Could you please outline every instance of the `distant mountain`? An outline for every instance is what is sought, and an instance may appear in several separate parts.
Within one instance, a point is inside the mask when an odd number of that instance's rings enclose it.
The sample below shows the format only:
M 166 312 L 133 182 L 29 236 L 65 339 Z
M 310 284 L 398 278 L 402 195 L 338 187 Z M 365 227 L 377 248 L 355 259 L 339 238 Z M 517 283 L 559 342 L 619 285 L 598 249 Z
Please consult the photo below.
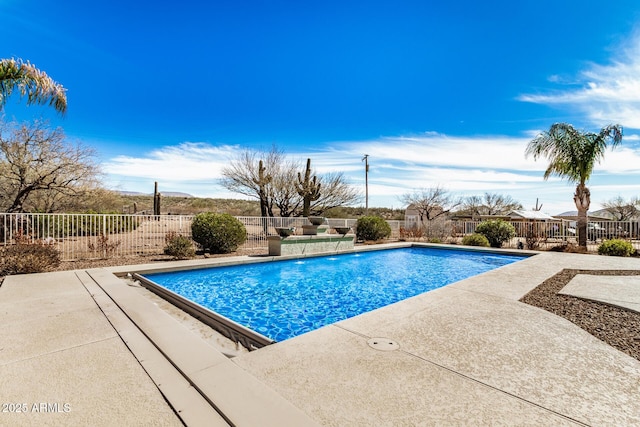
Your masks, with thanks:
M 601 209 L 593 212 L 592 215 L 604 218 L 608 218 L 612 220 L 616 219 L 615 218 L 615 216 L 611 213 L 605 209 Z
M 178 197 L 189 198 L 193 198 L 194 196 L 187 193 L 179 192 L 160 192 L 163 197 Z
M 194 196 L 187 193 L 179 192 L 160 192 L 161 196 L 166 197 L 174 197 L 193 198 Z M 118 191 L 118 194 L 126 196 L 153 196 L 153 194 L 151 193 L 146 193 L 127 191 Z
M 144 193 L 139 192 L 127 191 L 115 191 L 119 194 L 125 196 L 134 196 L 149 195 Z
M 588 212 L 587 216 L 596 220 L 601 219 L 605 220 L 615 218 L 607 210 L 601 209 L 602 210 Z M 553 216 L 561 218 L 563 217 L 570 218 L 576 218 L 579 212 L 575 211 L 567 211 Z

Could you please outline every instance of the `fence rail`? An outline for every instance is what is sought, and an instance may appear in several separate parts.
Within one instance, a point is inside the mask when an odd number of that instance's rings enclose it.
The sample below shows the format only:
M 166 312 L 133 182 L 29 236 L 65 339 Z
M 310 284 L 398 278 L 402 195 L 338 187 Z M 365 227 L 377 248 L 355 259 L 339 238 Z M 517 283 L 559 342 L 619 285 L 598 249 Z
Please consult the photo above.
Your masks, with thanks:
M 54 245 L 58 250 L 62 260 L 91 259 L 137 255 L 151 255 L 163 253 L 167 233 L 171 231 L 191 238 L 191 225 L 194 215 L 174 215 L 86 214 L 0 213 L 0 245 L 8 245 L 27 240 L 31 242 Z M 503 246 L 515 248 L 547 249 L 555 245 L 576 241 L 575 223 L 567 221 L 541 222 L 529 222 L 513 221 L 517 236 Z M 392 231 L 391 239 L 422 241 L 441 241 L 447 243 L 460 243 L 464 236 L 473 232 L 480 221 L 458 221 L 440 220 L 427 223 L 419 227 L 412 223 L 405 227 L 405 221 L 388 221 Z M 267 236 L 276 234 L 275 227 L 296 227 L 296 234 L 302 234 L 302 226 L 310 223 L 306 218 L 274 217 L 237 217 L 247 229 L 247 240 L 242 249 L 266 249 L 268 245 Z M 593 246 L 603 240 L 616 237 L 630 240 L 636 249 L 640 249 L 640 221 L 604 221 L 589 223 L 588 238 Z M 334 227 L 351 227 L 355 230 L 356 220 L 328 218 L 326 222 L 330 233 Z

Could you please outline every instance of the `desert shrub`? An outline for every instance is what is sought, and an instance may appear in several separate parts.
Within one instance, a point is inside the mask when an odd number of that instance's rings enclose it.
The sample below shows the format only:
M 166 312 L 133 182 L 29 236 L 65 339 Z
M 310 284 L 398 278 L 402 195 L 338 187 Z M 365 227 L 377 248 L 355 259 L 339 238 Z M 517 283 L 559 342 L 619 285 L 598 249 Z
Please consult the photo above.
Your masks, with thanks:
M 588 253 L 587 249 L 572 243 L 564 242 L 547 249 L 550 251 L 555 252 L 578 253 Z
M 0 276 L 15 274 L 23 274 L 43 272 L 51 270 L 60 265 L 60 259 L 58 250 L 54 247 L 48 244 L 19 242 L 14 245 L 5 246 L 0 249 Z
M 553 252 L 577 253 L 584 254 L 588 253 L 587 247 L 586 249 L 574 243 L 565 242 L 561 242 L 547 249 L 548 251 Z
M 468 246 L 481 246 L 486 247 L 490 246 L 488 239 L 482 234 L 476 233 L 464 236 L 462 240 L 462 244 Z
M 619 256 L 626 257 L 630 256 L 634 253 L 634 249 L 630 242 L 624 240 L 618 239 L 611 239 L 603 242 L 598 248 L 598 254 L 602 255 L 613 256 Z
M 424 228 L 413 225 L 411 228 L 400 227 L 399 232 L 400 238 L 405 240 L 408 239 L 419 239 L 423 238 L 424 234 Z
M 171 256 L 177 259 L 187 259 L 195 257 L 195 251 L 191 239 L 175 232 L 176 231 L 170 231 L 165 236 L 165 241 L 164 254 Z
M 565 242 L 563 242 L 549 248 L 548 251 L 553 252 L 566 252 L 569 246 L 569 243 Z
M 207 249 L 212 253 L 216 253 L 220 254 L 234 252 L 247 238 L 246 229 L 242 223 L 236 218 L 228 214 L 221 214 L 208 212 L 196 215 L 192 223 L 192 236 L 193 240 L 201 245 L 206 251 Z
M 499 219 L 497 220 L 492 220 L 482 221 L 476 228 L 475 232 L 485 236 L 489 242 L 490 246 L 497 248 L 501 247 L 503 243 L 514 237 L 516 233 L 514 226 L 508 222 Z
M 428 239 L 428 243 L 434 243 L 439 244 L 443 243 L 441 239 L 436 237 L 433 237 Z
M 97 253 L 101 254 L 104 258 L 110 257 L 121 244 L 121 241 L 111 241 L 109 236 L 102 233 L 96 237 L 95 242 L 90 240 L 88 243 L 88 248 L 90 252 Z
M 375 241 L 391 236 L 391 228 L 387 222 L 383 218 L 375 216 L 363 216 L 357 220 L 356 227 L 356 235 L 359 240 L 371 241 Z
M 526 230 L 526 243 L 527 249 L 531 250 L 535 250 L 539 248 L 541 243 L 544 239 L 544 236 L 540 234 L 539 230 L 532 224 L 529 224 Z

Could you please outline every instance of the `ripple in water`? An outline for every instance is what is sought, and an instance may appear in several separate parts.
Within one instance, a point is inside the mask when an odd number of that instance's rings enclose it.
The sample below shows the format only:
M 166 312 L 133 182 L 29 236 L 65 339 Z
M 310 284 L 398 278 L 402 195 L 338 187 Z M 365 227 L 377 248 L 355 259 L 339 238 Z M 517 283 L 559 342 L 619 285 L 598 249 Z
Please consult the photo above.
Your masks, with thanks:
M 388 250 L 380 250 L 326 257 L 315 257 L 298 260 L 280 261 L 145 275 L 151 280 L 176 293 L 276 341 L 281 341 L 319 328 L 396 302 L 502 266 L 524 258 L 519 256 L 478 252 L 414 247 Z

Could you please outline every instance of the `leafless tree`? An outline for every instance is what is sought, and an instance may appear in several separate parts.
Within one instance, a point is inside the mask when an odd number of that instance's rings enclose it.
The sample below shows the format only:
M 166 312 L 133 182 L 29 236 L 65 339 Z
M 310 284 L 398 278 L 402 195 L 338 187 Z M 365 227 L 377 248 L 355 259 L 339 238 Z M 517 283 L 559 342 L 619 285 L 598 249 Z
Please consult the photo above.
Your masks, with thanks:
M 602 203 L 603 209 L 615 217 L 613 218 L 617 221 L 626 221 L 638 216 L 640 213 L 640 201 L 636 196 L 628 201 L 619 196 L 606 202 Z
M 421 222 L 430 221 L 447 214 L 461 203 L 461 202 L 452 196 L 449 191 L 439 186 L 417 190 L 411 193 L 407 193 L 401 196 L 401 201 L 409 207 L 416 210 Z
M 347 183 L 342 172 L 335 172 L 318 176 L 318 181 L 322 186 L 321 194 L 318 200 L 311 203 L 311 215 L 320 215 L 324 212 L 330 209 L 341 206 L 348 206 L 361 201 L 361 195 L 359 191 Z
M 274 166 L 271 195 L 273 203 L 278 210 L 280 216 L 285 217 L 295 216 L 297 213 L 301 212 L 303 200 L 296 190 L 295 183 L 297 179 L 297 174 L 301 167 L 300 162 L 287 158 L 283 158 L 279 164 Z
M 295 184 L 300 170 L 304 175 L 304 169 L 299 162 L 288 158 L 283 151 L 274 146 L 267 152 L 248 149 L 240 153 L 237 158 L 231 160 L 228 166 L 222 170 L 223 179 L 220 184 L 230 191 L 245 195 L 259 200 L 261 204 L 261 211 L 263 216 L 274 216 L 278 214 L 283 217 L 298 216 L 302 215 L 303 199 L 296 190 Z M 310 209 L 311 215 L 318 215 L 331 208 L 339 206 L 348 206 L 360 200 L 360 194 L 347 183 L 341 172 L 322 175 L 317 175 L 317 182 L 321 184 L 322 191 L 319 198 L 311 203 Z
M 95 153 L 91 148 L 69 142 L 60 128 L 50 130 L 44 122 L 37 121 L 30 124 L 10 125 L 3 123 L 0 129 L 0 205 L 6 212 L 20 212 L 36 209 L 35 203 L 47 201 L 37 209 L 49 212 L 55 210 L 56 202 L 65 197 L 78 196 L 90 189 L 98 187 L 99 169 L 95 160 Z
M 469 196 L 463 199 L 461 203 L 461 210 L 457 213 L 468 215 L 474 218 L 482 214 L 483 210 L 483 202 L 482 197 L 475 195 Z
M 248 149 L 240 152 L 238 156 L 230 161 L 228 166 L 222 170 L 223 177 L 221 181 L 221 185 L 230 191 L 248 196 L 259 200 L 261 209 L 261 216 L 274 216 L 273 209 L 274 205 L 273 188 L 273 181 L 276 173 L 285 160 L 285 154 L 275 146 L 268 152 L 264 152 Z
M 482 215 L 504 215 L 513 210 L 522 209 L 522 205 L 510 196 L 493 193 L 485 193 L 484 196 L 470 196 L 464 199 L 461 205 L 461 213 L 473 216 L 471 217 Z

